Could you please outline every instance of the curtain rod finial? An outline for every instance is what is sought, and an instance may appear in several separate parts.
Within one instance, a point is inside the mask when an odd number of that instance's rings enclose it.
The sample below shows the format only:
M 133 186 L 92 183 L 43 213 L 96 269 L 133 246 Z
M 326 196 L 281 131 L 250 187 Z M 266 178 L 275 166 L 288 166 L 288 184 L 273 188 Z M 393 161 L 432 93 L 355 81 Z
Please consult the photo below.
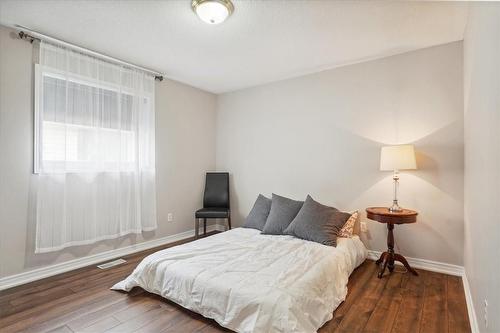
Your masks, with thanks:
M 33 43 L 35 39 L 34 37 L 28 34 L 23 31 L 21 31 L 17 34 L 19 35 L 20 39 L 24 39 L 29 40 L 30 43 Z
M 163 76 L 155 76 L 155 80 L 157 80 L 161 82 L 162 80 L 163 82 Z

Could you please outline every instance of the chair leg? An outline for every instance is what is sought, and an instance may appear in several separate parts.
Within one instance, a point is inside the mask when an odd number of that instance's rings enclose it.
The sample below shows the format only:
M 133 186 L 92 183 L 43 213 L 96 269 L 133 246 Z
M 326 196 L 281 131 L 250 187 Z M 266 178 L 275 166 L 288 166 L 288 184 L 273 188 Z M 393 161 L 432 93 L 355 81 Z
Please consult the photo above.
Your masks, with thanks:
M 199 235 L 199 219 L 197 218 L 195 218 L 195 239 L 198 239 Z
M 206 236 L 206 232 L 207 232 L 206 228 L 206 224 L 207 220 L 205 217 L 203 220 L 204 226 L 203 231 L 204 229 L 204 236 Z
M 228 227 L 230 231 L 232 227 L 231 226 L 231 215 L 229 214 L 227 219 L 228 221 Z

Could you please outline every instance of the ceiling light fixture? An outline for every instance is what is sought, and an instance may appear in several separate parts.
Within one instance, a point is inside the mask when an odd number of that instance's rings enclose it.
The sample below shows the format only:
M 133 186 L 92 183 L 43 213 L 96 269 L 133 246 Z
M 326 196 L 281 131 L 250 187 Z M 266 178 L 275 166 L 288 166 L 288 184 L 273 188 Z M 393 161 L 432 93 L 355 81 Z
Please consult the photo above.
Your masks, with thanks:
M 192 0 L 191 6 L 193 10 L 201 20 L 209 24 L 217 24 L 221 23 L 227 19 L 231 14 L 234 10 L 234 6 L 230 0 Z

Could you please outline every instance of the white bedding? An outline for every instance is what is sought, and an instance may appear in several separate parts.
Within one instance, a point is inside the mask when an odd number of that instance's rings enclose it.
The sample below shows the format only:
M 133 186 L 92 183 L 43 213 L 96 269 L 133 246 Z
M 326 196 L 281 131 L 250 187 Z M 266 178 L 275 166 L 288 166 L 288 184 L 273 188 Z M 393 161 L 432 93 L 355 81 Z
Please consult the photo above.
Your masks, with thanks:
M 113 286 L 112 289 L 129 291 L 137 285 L 148 291 L 160 295 L 204 316 L 216 320 L 220 325 L 238 332 L 315 332 L 326 322 L 332 318 L 332 312 L 346 298 L 348 277 L 356 267 L 364 261 L 368 252 L 358 237 L 349 238 L 339 238 L 337 248 L 286 236 L 262 235 L 256 229 L 237 228 L 232 230 L 154 253 L 143 260 L 129 277 Z

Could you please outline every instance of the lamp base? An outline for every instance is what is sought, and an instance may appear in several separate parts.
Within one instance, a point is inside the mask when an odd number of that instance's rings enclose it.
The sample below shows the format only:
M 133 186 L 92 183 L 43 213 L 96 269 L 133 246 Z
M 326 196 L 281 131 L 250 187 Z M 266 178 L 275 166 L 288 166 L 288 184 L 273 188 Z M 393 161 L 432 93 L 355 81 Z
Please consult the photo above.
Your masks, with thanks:
M 398 201 L 397 200 L 393 200 L 393 204 L 390 208 L 389 206 L 389 211 L 392 212 L 400 212 L 404 210 L 398 205 Z
M 389 207 L 389 211 L 392 212 L 401 212 L 403 209 L 398 205 L 398 201 L 397 197 L 399 181 L 399 174 L 398 170 L 394 170 L 393 176 L 394 184 L 394 190 L 393 203 L 391 207 Z

